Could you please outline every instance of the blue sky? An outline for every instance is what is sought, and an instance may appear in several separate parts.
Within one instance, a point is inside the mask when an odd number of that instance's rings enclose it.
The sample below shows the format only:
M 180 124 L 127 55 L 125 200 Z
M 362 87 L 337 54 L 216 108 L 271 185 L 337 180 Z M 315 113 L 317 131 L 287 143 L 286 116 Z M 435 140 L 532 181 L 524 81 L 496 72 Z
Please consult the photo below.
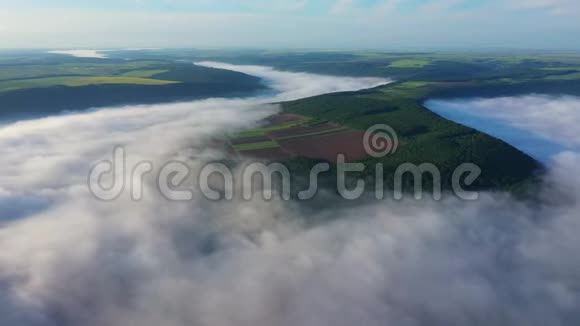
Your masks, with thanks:
M 243 0 L 104 0 L 98 1 L 46 0 L 8 1 L 0 0 L 0 47 L 48 47 L 52 48 L 73 47 L 93 48 L 124 47 L 238 47 L 307 48 L 426 49 L 464 48 L 469 49 L 499 48 L 544 49 L 580 49 L 579 35 L 580 31 L 580 1 L 576 0 Z

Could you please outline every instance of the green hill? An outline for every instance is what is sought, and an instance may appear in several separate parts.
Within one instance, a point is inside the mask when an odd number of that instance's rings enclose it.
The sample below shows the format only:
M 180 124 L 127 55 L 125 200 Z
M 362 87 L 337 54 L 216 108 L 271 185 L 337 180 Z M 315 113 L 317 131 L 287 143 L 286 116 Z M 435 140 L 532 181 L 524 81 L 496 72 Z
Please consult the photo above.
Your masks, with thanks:
M 76 111 L 95 107 L 116 106 L 134 104 L 151 104 L 190 100 L 211 97 L 226 97 L 245 96 L 266 89 L 259 78 L 232 71 L 196 66 L 190 63 L 179 63 L 164 61 L 79 60 L 63 59 L 45 62 L 39 59 L 31 63 L 5 61 L 0 63 L 0 118 L 16 118 L 56 113 L 71 110 Z
M 455 169 L 462 163 L 475 163 L 483 172 L 471 189 L 514 189 L 533 179 L 534 175 L 542 169 L 541 165 L 532 158 L 507 143 L 471 128 L 447 120 L 423 107 L 420 102 L 426 93 L 433 90 L 425 83 L 398 83 L 370 90 L 324 95 L 290 102 L 282 103 L 284 112 L 332 122 L 363 131 L 377 124 L 385 124 L 391 126 L 398 135 L 400 146 L 396 152 L 382 158 L 368 157 L 362 160 L 369 168 L 356 176 L 370 179 L 374 179 L 376 163 L 382 163 L 384 167 L 386 185 L 393 184 L 395 170 L 404 163 L 411 163 L 417 165 L 424 163 L 434 164 L 441 173 L 444 190 L 451 188 L 451 177 Z M 298 167 L 310 164 L 303 159 L 297 159 L 294 164 Z M 428 190 L 432 186 L 427 179 L 424 188 Z

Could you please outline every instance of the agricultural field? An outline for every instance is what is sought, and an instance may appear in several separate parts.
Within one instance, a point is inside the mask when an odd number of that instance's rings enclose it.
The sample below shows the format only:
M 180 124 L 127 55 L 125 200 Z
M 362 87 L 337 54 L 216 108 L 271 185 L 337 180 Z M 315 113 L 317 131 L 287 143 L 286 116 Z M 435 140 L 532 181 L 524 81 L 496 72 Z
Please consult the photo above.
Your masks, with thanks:
M 367 167 L 381 163 L 388 172 L 384 177 L 387 183 L 392 182 L 395 169 L 403 163 L 419 164 L 429 162 L 439 167 L 446 187 L 450 185 L 450 178 L 453 171 L 461 162 L 473 162 L 485 171 L 475 187 L 483 189 L 506 189 L 516 187 L 528 182 L 531 175 L 542 168 L 538 162 L 506 143 L 478 131 L 444 119 L 422 106 L 422 100 L 440 90 L 474 86 L 470 83 L 410 82 L 400 82 L 369 90 L 324 95 L 282 103 L 283 112 L 274 119 L 283 120 L 287 116 L 298 117 L 302 119 L 276 123 L 266 122 L 262 128 L 245 131 L 232 141 L 233 147 L 240 155 L 275 161 L 283 161 L 291 170 L 301 171 L 304 165 L 322 161 L 334 164 L 338 154 L 345 154 L 348 162 L 365 162 Z M 384 123 L 394 128 L 399 138 L 398 151 L 383 158 L 372 158 L 364 151 L 363 136 L 366 129 L 379 123 Z M 374 177 L 374 169 L 363 171 L 362 176 Z
M 191 63 L 174 62 L 176 60 L 161 60 L 137 59 L 133 60 L 78 58 L 70 58 L 65 56 L 34 53 L 13 57 L 8 53 L 0 54 L 0 118 L 5 118 L 42 115 L 70 110 L 80 110 L 97 107 L 184 101 L 213 96 L 228 97 L 250 94 L 266 89 L 259 78 L 236 72 L 197 66 Z
M 58 86 L 68 86 L 72 87 L 93 85 L 112 84 L 139 85 L 163 85 L 179 83 L 211 82 L 216 83 L 233 82 L 231 83 L 248 81 L 232 72 L 195 66 L 191 64 L 179 64 L 155 61 L 138 61 L 134 62 L 108 63 L 62 63 L 41 65 L 37 64 L 27 65 L 0 65 L 0 92 L 23 89 Z
M 0 82 L 0 92 L 7 92 L 17 90 L 35 88 L 40 88 L 58 86 L 66 86 L 73 87 L 95 85 L 113 85 L 117 84 L 136 85 L 163 85 L 180 83 L 176 81 L 161 80 L 157 79 L 136 77 L 116 76 L 107 76 L 81 77 L 73 76 L 71 77 L 53 77 L 29 79 L 23 79 L 3 81 Z
M 310 118 L 304 116 L 289 114 L 280 114 L 270 118 L 264 127 L 243 132 L 237 138 L 232 140 L 233 149 L 242 156 L 252 157 L 269 160 L 280 160 L 301 157 L 335 162 L 339 154 L 345 155 L 346 161 L 357 161 L 367 156 L 361 145 L 363 141 L 363 132 L 323 120 Z
M 409 59 L 401 59 L 403 60 L 398 60 L 393 62 L 389 64 L 388 68 L 422 68 L 431 64 L 431 61 L 427 60 Z

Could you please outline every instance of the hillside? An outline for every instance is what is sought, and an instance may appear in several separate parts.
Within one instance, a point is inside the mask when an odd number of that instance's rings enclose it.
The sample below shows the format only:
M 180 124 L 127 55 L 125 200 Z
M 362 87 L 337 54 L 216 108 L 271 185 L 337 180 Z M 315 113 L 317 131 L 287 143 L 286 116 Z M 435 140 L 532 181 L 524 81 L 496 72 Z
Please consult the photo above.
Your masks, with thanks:
M 265 128 L 247 131 L 236 140 L 234 147 L 243 155 L 283 161 L 299 172 L 306 167 L 322 161 L 334 163 L 332 158 L 341 153 L 351 157 L 350 161 L 366 163 L 367 169 L 355 176 L 374 180 L 376 163 L 383 163 L 385 172 L 384 179 L 386 185 L 393 184 L 394 173 L 401 164 L 408 163 L 417 164 L 432 163 L 440 170 L 444 189 L 450 189 L 452 172 L 462 163 L 474 163 L 481 168 L 482 174 L 471 188 L 476 189 L 513 189 L 532 179 L 542 168 L 538 162 L 507 143 L 475 130 L 444 119 L 421 105 L 421 101 L 427 93 L 435 89 L 427 83 L 416 83 L 411 82 L 393 84 L 370 90 L 322 95 L 290 102 L 282 103 L 284 115 L 302 117 L 299 122 L 294 121 L 272 124 Z M 376 124 L 386 124 L 394 129 L 399 139 L 399 146 L 396 152 L 382 158 L 374 158 L 363 152 L 363 132 Z M 430 179 L 425 181 L 424 189 L 432 187 Z M 313 153 L 311 148 L 318 148 L 320 153 Z
M 236 72 L 197 66 L 190 63 L 178 63 L 166 61 L 137 60 L 133 61 L 56 58 L 32 57 L 30 62 L 4 60 L 0 62 L 0 118 L 16 118 L 55 113 L 70 110 L 81 110 L 95 107 L 114 106 L 134 104 L 149 104 L 191 100 L 200 98 L 245 96 L 266 89 L 259 78 Z

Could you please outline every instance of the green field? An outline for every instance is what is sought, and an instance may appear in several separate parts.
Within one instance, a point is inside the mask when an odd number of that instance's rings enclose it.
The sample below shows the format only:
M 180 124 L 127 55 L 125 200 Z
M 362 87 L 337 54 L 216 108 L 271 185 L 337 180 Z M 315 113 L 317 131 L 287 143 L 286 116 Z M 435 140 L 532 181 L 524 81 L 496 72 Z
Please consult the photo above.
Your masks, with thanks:
M 159 62 L 153 61 L 139 61 L 137 62 L 115 63 L 82 63 L 76 64 L 70 63 L 52 64 L 12 65 L 0 66 L 0 92 L 6 92 L 32 88 L 62 86 L 78 87 L 82 86 L 112 84 L 143 85 L 164 85 L 181 82 L 177 80 L 155 78 L 153 76 L 170 72 L 170 69 L 147 69 L 161 66 Z
M 564 67 L 549 67 L 543 68 L 544 70 L 555 71 L 568 71 L 573 70 L 580 71 L 580 67 L 568 66 Z
M 129 77 L 104 76 L 102 77 L 54 77 L 31 79 L 4 81 L 0 82 L 0 92 L 4 92 L 23 89 L 44 87 L 63 86 L 68 86 L 73 87 L 93 85 L 118 84 L 147 85 L 163 85 L 179 83 L 175 81 L 160 80 L 147 78 Z
M 311 119 L 304 119 L 306 120 L 295 121 L 287 123 L 272 126 L 261 128 L 257 128 L 244 131 L 237 136 L 241 138 L 249 137 L 253 137 L 264 136 L 268 132 L 287 129 L 304 125 L 307 125 L 318 122 Z
M 391 68 L 422 68 L 431 64 L 432 63 L 428 60 L 410 59 L 404 59 L 402 60 L 398 60 L 391 63 L 388 67 Z
M 580 72 L 576 72 L 574 73 L 567 74 L 563 75 L 560 75 L 550 76 L 545 79 L 550 80 L 580 80 Z
M 121 74 L 125 77 L 129 77 L 144 78 L 154 77 L 156 75 L 169 72 L 169 70 L 165 70 L 159 69 L 156 70 L 154 69 L 150 70 L 136 70 L 128 72 Z
M 329 134 L 334 134 L 340 132 L 348 131 L 349 129 L 350 128 L 341 127 L 337 127 L 335 128 L 317 132 L 305 133 L 303 133 L 291 136 L 281 137 L 276 138 L 280 140 L 285 140 L 299 138 L 307 137 L 318 136 Z
M 235 97 L 254 93 L 266 88 L 259 78 L 236 72 L 197 66 L 188 61 L 184 62 L 177 62 L 173 59 L 146 58 L 126 59 L 106 59 L 76 58 L 30 51 L 18 55 L 11 53 L 0 53 L 0 118 L 27 115 L 41 115 L 71 110 L 81 110 L 90 108 L 134 104 L 149 104 L 189 100 L 212 97 Z
M 0 66 L 0 80 L 29 79 L 46 77 L 67 76 L 120 76 L 127 73 L 145 71 L 151 71 L 150 67 L 158 66 L 161 63 L 153 61 L 139 61 L 137 62 L 115 63 L 70 63 L 66 62 L 54 64 L 55 63 L 46 63 L 20 64 L 16 62 L 11 63 Z M 149 76 L 129 76 L 132 77 L 151 77 Z
M 263 149 L 276 148 L 280 146 L 275 142 L 273 141 L 265 141 L 263 142 L 249 143 L 245 144 L 235 145 L 233 146 L 235 150 L 240 151 L 244 151 L 259 150 Z
M 397 152 L 384 158 L 368 158 L 365 162 L 369 167 L 381 163 L 388 172 L 384 177 L 387 184 L 392 184 L 394 171 L 402 164 L 407 163 L 419 164 L 428 162 L 438 167 L 441 172 L 444 187 L 450 187 L 451 176 L 456 167 L 465 162 L 476 163 L 484 172 L 475 187 L 481 189 L 515 189 L 529 182 L 536 171 L 541 169 L 540 164 L 530 157 L 504 142 L 475 130 L 447 120 L 423 107 L 422 102 L 438 92 L 448 90 L 476 89 L 483 86 L 472 83 L 441 83 L 416 81 L 395 83 L 371 90 L 325 95 L 283 103 L 284 112 L 294 114 L 309 116 L 315 119 L 330 121 L 359 130 L 365 130 L 376 124 L 385 124 L 391 126 L 399 137 L 400 146 Z M 359 177 L 374 177 L 374 170 L 370 169 L 363 172 Z

